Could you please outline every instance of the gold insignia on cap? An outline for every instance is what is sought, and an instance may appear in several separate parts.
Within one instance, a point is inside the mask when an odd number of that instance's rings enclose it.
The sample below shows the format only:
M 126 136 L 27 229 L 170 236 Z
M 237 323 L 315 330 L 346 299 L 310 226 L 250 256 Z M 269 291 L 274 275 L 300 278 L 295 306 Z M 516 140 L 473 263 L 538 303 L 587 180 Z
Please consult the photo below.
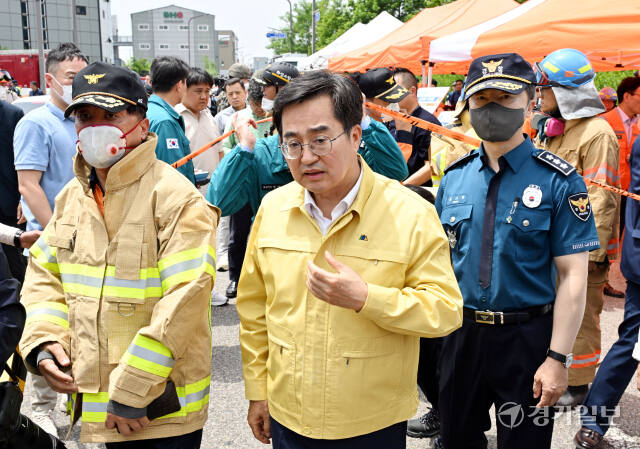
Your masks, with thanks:
M 502 59 L 498 61 L 492 60 L 488 62 L 482 62 L 482 64 L 488 71 L 488 73 L 495 73 L 497 68 L 502 64 L 503 60 L 504 59 Z
M 405 94 L 406 92 L 406 90 L 402 89 L 404 90 L 399 90 L 395 93 L 385 96 L 386 99 L 390 99 L 391 100 L 399 98 Z
M 94 74 L 84 75 L 84 77 L 86 80 L 87 78 L 88 84 L 98 84 L 98 80 L 105 76 L 104 72 L 103 74 Z
M 389 85 L 393 85 L 395 82 L 394 78 L 392 75 L 390 78 L 385 81 L 385 82 L 391 84 Z

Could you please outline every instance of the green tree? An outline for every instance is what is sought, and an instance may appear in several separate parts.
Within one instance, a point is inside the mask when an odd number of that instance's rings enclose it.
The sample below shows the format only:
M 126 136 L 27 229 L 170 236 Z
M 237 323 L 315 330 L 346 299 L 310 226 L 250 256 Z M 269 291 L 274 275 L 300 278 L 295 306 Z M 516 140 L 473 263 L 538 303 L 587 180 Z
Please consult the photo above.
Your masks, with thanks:
M 293 19 L 292 23 L 293 33 L 293 53 L 300 53 L 311 54 L 312 43 L 311 14 L 312 5 L 310 0 L 303 0 L 293 4 Z M 288 35 L 285 38 L 272 40 L 269 46 L 277 54 L 287 53 L 290 52 L 289 29 L 289 15 L 288 13 L 280 17 L 282 24 L 280 29 Z M 328 2 L 328 0 L 316 1 L 316 9 L 320 10 L 322 16 Z
M 216 63 L 207 56 L 205 55 L 203 60 L 204 64 L 204 70 L 209 73 L 212 77 L 215 77 L 219 75 L 218 69 Z
M 150 68 L 150 63 L 144 58 L 137 58 L 133 57 L 128 61 L 127 65 L 130 69 L 142 76 L 146 76 L 149 72 Z

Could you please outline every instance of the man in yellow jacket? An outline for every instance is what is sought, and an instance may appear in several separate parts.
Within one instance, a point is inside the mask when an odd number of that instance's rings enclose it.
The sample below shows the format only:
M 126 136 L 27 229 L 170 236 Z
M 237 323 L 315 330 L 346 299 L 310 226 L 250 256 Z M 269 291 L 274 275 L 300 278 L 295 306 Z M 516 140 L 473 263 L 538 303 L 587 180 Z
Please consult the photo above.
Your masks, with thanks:
M 107 443 L 107 449 L 119 448 L 133 440 L 145 440 L 144 448 L 198 448 L 207 416 L 211 350 L 210 297 L 214 279 L 215 235 L 218 213 L 183 175 L 155 157 L 156 136 L 148 131 L 146 92 L 137 75 L 128 69 L 95 62 L 78 73 L 73 83 L 73 100 L 64 114 L 74 113 L 79 142 L 74 165 L 75 177 L 57 196 L 54 214 L 39 240 L 33 245 L 21 300 L 27 310 L 27 324 L 19 347 L 32 373 L 41 374 L 54 390 L 71 395 L 70 408 L 72 423 L 82 417 L 81 441 Z
M 572 49 L 562 49 L 552 53 L 537 66 L 542 110 L 547 116 L 540 120 L 532 119 L 532 123 L 537 122 L 538 133 L 536 145 L 555 154 L 573 165 L 578 173 L 585 178 L 616 187 L 620 187 L 618 145 L 616 136 L 610 126 L 597 115 L 605 111 L 593 81 L 595 74 L 589 61 L 582 53 Z M 600 248 L 589 252 L 589 264 L 586 307 L 582 323 L 573 348 L 573 362 L 569 370 L 568 389 L 558 401 L 557 406 L 575 406 L 580 404 L 588 392 L 588 384 L 593 381 L 601 352 L 600 316 L 603 305 L 603 292 L 608 275 L 610 261 L 618 258 L 619 196 L 598 186 L 586 185 L 600 243 Z
M 450 263 L 448 242 L 433 206 L 396 182 L 374 173 L 357 154 L 361 138 L 362 98 L 356 86 L 344 76 L 320 70 L 297 78 L 281 90 L 275 102 L 274 119 L 283 152 L 295 181 L 266 195 L 255 218 L 239 283 L 237 305 L 241 323 L 240 334 L 246 397 L 250 400 L 248 421 L 256 438 L 267 444 L 272 437 L 274 448 L 405 448 L 406 420 L 416 412 L 418 401 L 416 381 L 420 337 L 441 337 L 460 327 L 462 298 Z M 253 138 L 245 122 L 237 128 L 239 142 L 249 147 Z

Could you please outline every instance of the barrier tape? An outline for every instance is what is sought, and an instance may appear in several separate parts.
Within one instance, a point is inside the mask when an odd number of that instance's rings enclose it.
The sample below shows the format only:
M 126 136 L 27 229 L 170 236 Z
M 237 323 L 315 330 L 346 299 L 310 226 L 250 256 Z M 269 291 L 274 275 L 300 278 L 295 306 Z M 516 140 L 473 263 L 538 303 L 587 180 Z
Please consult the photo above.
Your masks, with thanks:
M 452 130 L 401 112 L 391 110 L 370 102 L 366 102 L 366 107 L 384 114 L 409 123 L 420 128 L 476 146 L 480 145 L 481 141 L 465 134 Z M 185 164 L 190 160 L 206 151 L 215 145 L 233 134 L 236 130 L 232 130 L 208 143 L 199 149 L 173 163 L 172 167 L 177 168 Z M 640 201 L 640 195 L 636 194 L 583 177 L 586 184 L 593 185 L 615 193 L 619 195 L 624 196 Z M 270 117 L 256 122 L 258 124 L 265 123 L 273 119 Z
M 374 103 L 366 102 L 366 107 L 384 114 L 409 123 L 413 125 L 429 131 L 435 132 L 441 135 L 455 139 L 475 146 L 479 146 L 481 142 L 480 140 L 462 133 L 435 124 L 422 119 L 417 118 L 405 113 L 390 110 Z
M 469 144 L 479 146 L 481 142 L 480 140 L 426 121 L 398 111 L 393 111 L 375 104 L 368 102 L 365 104 L 369 108 L 400 120 L 408 122 L 413 125 Z M 619 195 L 624 196 L 640 201 L 640 195 L 636 194 L 596 181 L 583 177 L 586 184 L 593 185 L 615 193 Z
M 624 196 L 640 201 L 640 195 L 629 192 L 619 188 L 613 187 L 609 185 L 605 184 L 586 178 L 584 178 L 585 183 L 588 184 L 594 185 L 622 196 Z
M 231 135 L 236 131 L 232 130 L 226 133 L 225 133 L 212 141 L 206 144 L 202 147 L 188 155 L 171 164 L 174 168 L 178 168 L 184 165 L 189 161 L 199 155 L 206 151 L 212 147 L 216 144 L 222 141 Z M 258 121 L 257 120 L 256 124 L 264 123 L 273 120 L 269 117 Z

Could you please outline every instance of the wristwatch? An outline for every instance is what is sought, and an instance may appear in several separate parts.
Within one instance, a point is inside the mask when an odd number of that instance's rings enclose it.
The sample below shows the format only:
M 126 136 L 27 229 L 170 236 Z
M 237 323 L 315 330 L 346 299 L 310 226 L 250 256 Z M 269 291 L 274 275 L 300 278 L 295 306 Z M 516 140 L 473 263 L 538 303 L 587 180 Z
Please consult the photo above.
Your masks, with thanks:
M 547 351 L 547 357 L 549 357 L 563 364 L 565 368 L 569 368 L 571 365 L 573 361 L 573 354 L 571 353 L 567 354 L 566 356 L 560 353 L 554 351 L 549 348 Z
M 18 248 L 22 248 L 20 238 L 23 233 L 23 231 L 21 230 L 17 230 L 14 236 L 14 247 Z

